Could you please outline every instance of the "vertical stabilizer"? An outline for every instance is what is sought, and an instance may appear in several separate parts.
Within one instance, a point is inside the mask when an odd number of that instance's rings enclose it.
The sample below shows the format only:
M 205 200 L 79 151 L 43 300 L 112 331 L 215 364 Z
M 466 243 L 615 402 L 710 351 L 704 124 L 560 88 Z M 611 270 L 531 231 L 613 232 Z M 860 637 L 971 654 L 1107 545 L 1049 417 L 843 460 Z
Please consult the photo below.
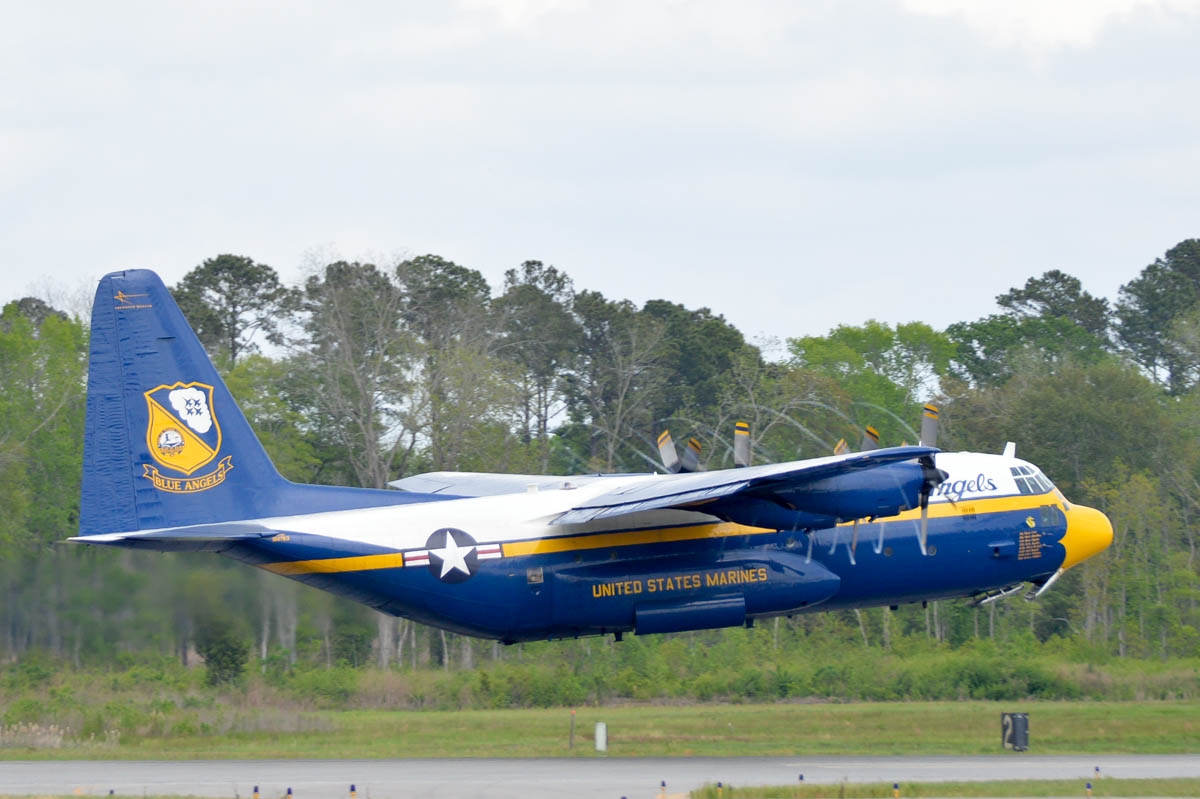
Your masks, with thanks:
M 93 305 L 80 520 L 80 535 L 134 531 L 420 501 L 427 498 L 399 492 L 292 484 L 280 476 L 160 278 L 149 270 L 128 270 L 103 277 Z

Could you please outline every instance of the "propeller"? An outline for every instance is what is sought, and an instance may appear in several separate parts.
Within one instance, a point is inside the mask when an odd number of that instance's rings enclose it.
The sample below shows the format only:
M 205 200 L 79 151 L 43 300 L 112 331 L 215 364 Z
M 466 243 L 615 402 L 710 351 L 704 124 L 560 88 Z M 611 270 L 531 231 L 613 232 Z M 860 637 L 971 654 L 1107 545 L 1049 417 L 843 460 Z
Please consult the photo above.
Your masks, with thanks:
M 658 436 L 658 446 L 662 463 L 667 472 L 671 474 L 682 472 L 697 472 L 703 470 L 699 463 L 699 457 L 702 447 L 696 438 L 690 438 L 680 459 L 669 430 L 665 430 Z
M 850 451 L 849 447 L 845 439 L 841 438 L 834 447 L 833 454 L 836 455 L 841 455 Z
M 937 407 L 930 404 L 925 404 L 923 408 L 923 414 L 919 444 L 922 446 L 935 447 L 938 433 L 939 411 Z
M 879 449 L 880 436 L 877 430 L 870 426 L 866 426 L 859 449 L 864 452 Z
M 681 464 L 672 438 L 670 434 L 669 430 L 664 430 L 658 438 L 658 446 L 661 459 L 664 467 L 668 473 L 673 474 L 678 473 L 681 469 Z
M 735 467 L 745 467 L 750 465 L 751 459 L 751 446 L 749 424 L 743 421 L 735 422 L 733 455 Z
M 922 469 L 922 484 L 919 496 L 919 504 L 921 513 L 919 542 L 922 555 L 927 555 L 926 546 L 928 535 L 928 507 L 931 495 L 935 489 L 949 477 L 948 473 L 937 468 L 932 455 L 926 455 L 917 460 Z

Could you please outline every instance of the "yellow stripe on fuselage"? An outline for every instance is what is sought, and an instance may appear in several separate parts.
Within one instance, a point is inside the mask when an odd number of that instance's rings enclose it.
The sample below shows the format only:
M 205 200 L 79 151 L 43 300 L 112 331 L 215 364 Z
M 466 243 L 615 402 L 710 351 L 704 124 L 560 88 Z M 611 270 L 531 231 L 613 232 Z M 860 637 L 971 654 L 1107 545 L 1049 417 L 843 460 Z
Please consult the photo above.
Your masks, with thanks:
M 970 513 L 977 515 L 1013 511 L 1032 511 L 1049 504 L 1062 506 L 1054 491 L 1033 495 L 1017 495 L 1000 497 L 958 500 L 954 505 L 948 502 L 929 503 L 928 517 L 932 519 L 960 516 Z M 921 512 L 918 508 L 895 515 L 876 519 L 876 523 L 911 520 L 920 520 Z M 839 526 L 850 525 L 854 522 L 843 522 Z
M 315 573 L 333 573 L 398 568 L 403 566 L 403 555 L 399 553 L 387 553 L 383 554 L 262 564 L 261 568 L 284 576 Z
M 503 544 L 503 552 L 506 557 L 614 547 L 759 534 L 777 532 L 769 529 L 741 525 L 727 522 L 719 522 L 686 526 L 606 533 L 555 538 L 548 538 Z
M 505 557 L 537 555 L 618 547 L 764 534 L 774 534 L 779 531 L 725 522 L 535 539 L 501 544 Z M 286 576 L 315 573 L 334 573 L 403 567 L 403 557 L 400 552 L 372 555 L 263 564 L 260 568 Z M 955 506 L 948 503 L 931 503 L 928 513 L 930 518 L 946 518 L 972 513 L 976 515 L 1012 511 L 1032 511 L 1047 503 L 1060 504 L 1053 492 L 1043 494 L 962 500 Z M 875 520 L 879 522 L 919 520 L 921 512 L 917 509 Z M 850 521 L 838 526 L 849 526 Z

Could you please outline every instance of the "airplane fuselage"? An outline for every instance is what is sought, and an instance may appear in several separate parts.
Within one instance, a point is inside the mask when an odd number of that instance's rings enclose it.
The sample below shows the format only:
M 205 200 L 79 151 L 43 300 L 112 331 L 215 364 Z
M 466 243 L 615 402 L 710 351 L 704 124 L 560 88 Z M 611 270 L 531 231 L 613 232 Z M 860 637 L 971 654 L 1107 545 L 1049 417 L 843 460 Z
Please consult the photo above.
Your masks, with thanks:
M 969 596 L 1051 576 L 1067 561 L 1068 515 L 1077 511 L 1054 489 L 1021 494 L 1010 471 L 1025 462 L 999 456 L 941 453 L 937 459 L 951 489 L 931 501 L 925 555 L 921 551 L 919 511 L 820 530 L 777 531 L 725 522 L 695 511 L 658 510 L 578 525 L 551 525 L 553 518 L 580 501 L 579 492 L 611 490 L 615 481 L 654 480 L 655 476 L 616 477 L 586 486 L 258 520 L 277 535 L 229 546 L 227 555 L 403 617 L 505 642 L 633 631 L 641 633 L 745 624 L 759 618 L 841 608 L 893 605 L 947 597 Z
M 936 447 L 936 409 L 926 405 L 920 444 L 751 466 L 748 424 L 735 428 L 735 469 L 700 471 L 696 443 L 687 458 L 663 461 L 670 474 L 556 477 L 435 472 L 396 481 L 396 491 L 298 485 L 281 477 L 159 276 L 145 270 L 124 270 L 102 278 L 93 306 L 78 543 L 157 550 L 218 552 L 404 617 L 463 633 L 511 642 L 610 633 L 653 633 L 741 625 L 762 617 L 1014 591 L 1026 581 L 1045 591 L 1063 570 L 1109 546 L 1112 525 L 1096 510 L 1071 505 L 1034 466 L 1014 457 L 940 452 Z

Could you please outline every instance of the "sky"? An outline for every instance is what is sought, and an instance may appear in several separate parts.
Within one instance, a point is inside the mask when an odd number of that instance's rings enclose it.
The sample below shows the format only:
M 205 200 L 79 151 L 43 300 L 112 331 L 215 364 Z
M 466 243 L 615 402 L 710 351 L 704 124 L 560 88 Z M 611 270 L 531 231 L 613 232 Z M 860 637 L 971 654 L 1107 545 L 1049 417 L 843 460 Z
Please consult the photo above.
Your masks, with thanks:
M 32 293 L 69 305 L 90 294 L 101 274 L 126 267 L 153 267 L 170 285 L 206 258 L 229 251 L 272 265 L 289 282 L 336 258 L 385 262 L 430 252 L 479 270 L 497 287 L 505 271 L 530 258 L 556 265 L 580 287 L 640 303 L 657 297 L 715 310 L 754 339 L 822 334 L 840 324 L 921 320 L 939 326 L 992 313 L 995 295 L 1055 267 L 1078 276 L 1090 292 L 1109 297 L 1173 244 L 1200 234 L 1200 0 L 451 0 L 280 4 L 242 0 L 84 3 L 13 4 L 0 27 L 0 303 Z

